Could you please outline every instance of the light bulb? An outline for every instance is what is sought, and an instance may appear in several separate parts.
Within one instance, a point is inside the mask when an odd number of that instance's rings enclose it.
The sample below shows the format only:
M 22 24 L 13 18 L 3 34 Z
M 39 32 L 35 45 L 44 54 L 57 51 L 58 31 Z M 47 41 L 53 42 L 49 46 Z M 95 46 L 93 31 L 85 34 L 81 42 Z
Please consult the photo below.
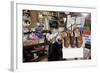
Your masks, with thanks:
M 82 13 L 82 16 L 87 17 L 88 15 L 88 13 Z

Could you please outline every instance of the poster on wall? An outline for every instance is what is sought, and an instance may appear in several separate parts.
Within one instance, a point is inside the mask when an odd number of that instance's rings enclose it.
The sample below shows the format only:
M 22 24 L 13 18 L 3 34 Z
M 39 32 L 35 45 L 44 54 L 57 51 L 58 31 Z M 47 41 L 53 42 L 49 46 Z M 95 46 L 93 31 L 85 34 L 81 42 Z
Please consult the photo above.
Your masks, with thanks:
M 84 66 L 85 65 L 92 65 L 96 64 L 95 57 L 95 48 L 91 47 L 93 38 L 90 37 L 94 34 L 91 32 L 95 30 L 92 28 L 92 24 L 96 25 L 95 24 L 96 20 L 93 20 L 96 18 L 95 11 L 97 9 L 93 8 L 76 7 L 64 6 L 44 5 L 28 3 L 20 3 L 12 2 L 13 8 L 12 7 L 13 11 L 12 14 L 13 18 L 12 21 L 14 25 L 13 26 L 14 29 L 12 30 L 15 31 L 11 34 L 15 35 L 13 37 L 14 44 L 13 42 L 12 57 L 12 70 L 19 70 L 32 69 L 38 69 L 38 67 L 42 69 L 44 69 L 48 66 L 49 68 L 54 67 L 52 68 L 61 67 L 80 66 L 80 65 Z

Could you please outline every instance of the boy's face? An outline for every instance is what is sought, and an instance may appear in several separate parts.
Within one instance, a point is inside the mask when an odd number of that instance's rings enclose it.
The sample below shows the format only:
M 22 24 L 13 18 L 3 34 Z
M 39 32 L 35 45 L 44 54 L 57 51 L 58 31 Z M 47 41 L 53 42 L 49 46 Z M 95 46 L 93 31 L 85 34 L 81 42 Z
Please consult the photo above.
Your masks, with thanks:
M 78 28 L 74 31 L 79 32 L 79 29 Z
M 41 19 L 38 20 L 40 21 L 38 22 L 43 23 L 43 20 Z

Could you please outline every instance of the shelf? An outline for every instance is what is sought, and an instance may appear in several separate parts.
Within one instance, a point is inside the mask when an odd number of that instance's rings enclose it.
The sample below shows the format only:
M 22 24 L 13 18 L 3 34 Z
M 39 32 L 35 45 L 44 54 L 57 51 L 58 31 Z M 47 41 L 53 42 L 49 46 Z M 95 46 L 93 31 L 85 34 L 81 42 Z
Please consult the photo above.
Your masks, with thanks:
M 43 56 L 33 59 L 32 58 L 32 62 L 36 62 L 40 61 L 46 57 L 46 54 L 43 55 Z
M 31 47 L 34 46 L 32 47 L 39 45 L 46 45 L 46 43 L 39 43 L 37 44 L 33 44 L 27 45 L 23 45 L 23 47 Z
M 32 32 L 35 33 L 39 33 L 35 31 L 30 31 L 28 32 L 22 32 L 25 34 L 31 34 Z M 49 33 L 51 31 L 47 30 L 44 30 L 40 32 L 44 33 Z
M 47 55 L 45 53 L 43 56 L 31 59 L 30 61 L 24 61 L 24 63 L 31 62 L 38 62 L 45 58 Z

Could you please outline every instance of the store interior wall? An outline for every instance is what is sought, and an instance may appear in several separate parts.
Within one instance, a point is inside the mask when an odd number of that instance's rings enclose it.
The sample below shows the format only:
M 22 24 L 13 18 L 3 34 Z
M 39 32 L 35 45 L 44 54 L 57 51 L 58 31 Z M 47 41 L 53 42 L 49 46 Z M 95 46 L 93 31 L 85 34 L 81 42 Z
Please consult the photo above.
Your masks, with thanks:
M 38 12 L 36 11 L 31 11 L 31 27 L 35 27 L 36 25 L 37 20 L 38 22 Z

